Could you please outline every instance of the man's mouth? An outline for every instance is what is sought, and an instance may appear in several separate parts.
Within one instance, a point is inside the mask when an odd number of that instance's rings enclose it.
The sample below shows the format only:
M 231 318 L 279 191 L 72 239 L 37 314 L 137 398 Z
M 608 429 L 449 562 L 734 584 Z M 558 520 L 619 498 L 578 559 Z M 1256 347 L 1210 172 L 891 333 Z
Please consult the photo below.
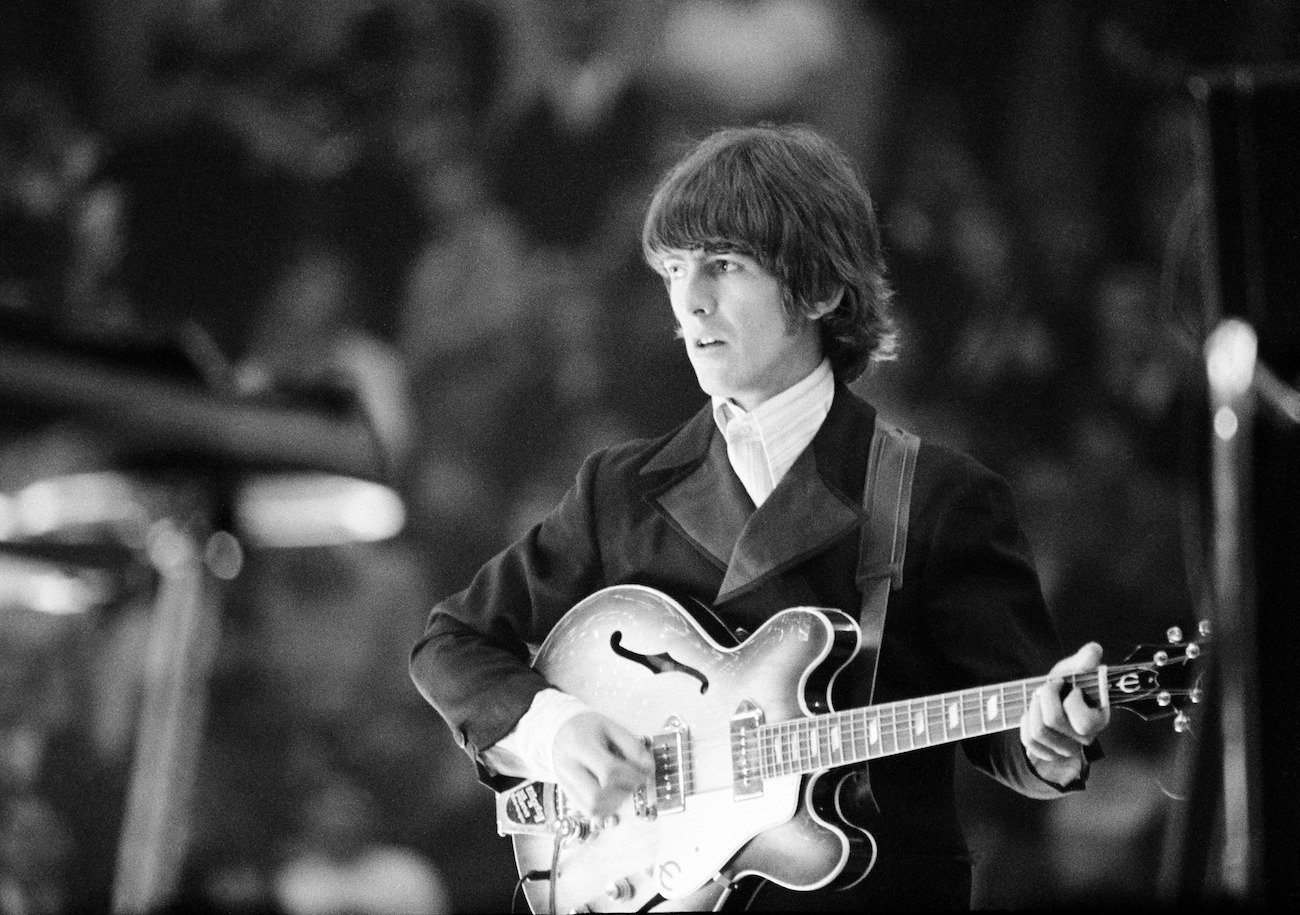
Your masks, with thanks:
M 724 341 L 711 337 L 701 337 L 696 339 L 696 347 L 701 349 L 717 347 L 724 345 Z

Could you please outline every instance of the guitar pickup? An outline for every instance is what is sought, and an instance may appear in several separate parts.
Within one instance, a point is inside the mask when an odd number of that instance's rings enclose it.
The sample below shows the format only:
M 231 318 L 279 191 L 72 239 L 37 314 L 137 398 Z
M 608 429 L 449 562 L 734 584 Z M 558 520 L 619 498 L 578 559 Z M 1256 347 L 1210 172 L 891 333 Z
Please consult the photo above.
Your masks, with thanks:
M 763 793 L 762 757 L 758 736 L 764 717 L 762 710 L 752 701 L 746 700 L 740 705 L 730 721 L 730 735 L 733 782 L 733 799 L 743 800 L 761 797 Z
M 684 724 L 674 716 L 668 720 L 664 730 L 654 736 L 650 742 L 654 761 L 655 801 L 655 814 L 681 812 L 684 808 L 686 794 L 690 787 L 688 783 L 690 761 L 688 732 Z

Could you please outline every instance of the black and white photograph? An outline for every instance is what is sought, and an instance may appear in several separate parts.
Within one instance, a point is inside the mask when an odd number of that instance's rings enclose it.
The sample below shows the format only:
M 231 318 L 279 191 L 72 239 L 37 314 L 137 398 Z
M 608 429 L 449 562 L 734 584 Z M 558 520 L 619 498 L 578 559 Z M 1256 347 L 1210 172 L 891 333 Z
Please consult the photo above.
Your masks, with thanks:
M 1300 627 L 1300 4 L 1271 0 L 7 0 L 0 7 L 0 915 L 223 913 L 414 915 L 453 913 L 1285 908 L 1300 902 L 1300 752 L 1289 673 Z

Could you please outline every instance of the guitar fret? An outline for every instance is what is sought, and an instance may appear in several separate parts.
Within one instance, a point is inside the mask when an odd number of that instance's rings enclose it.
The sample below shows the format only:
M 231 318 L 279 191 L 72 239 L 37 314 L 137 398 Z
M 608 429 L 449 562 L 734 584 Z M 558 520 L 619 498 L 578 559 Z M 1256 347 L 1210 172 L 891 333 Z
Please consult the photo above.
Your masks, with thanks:
M 982 732 L 976 730 L 982 720 L 979 713 L 980 705 L 980 694 L 977 690 L 973 697 L 969 692 L 963 694 L 961 705 L 962 725 L 963 737 Z
M 791 720 L 788 724 L 790 739 L 790 759 L 789 774 L 798 773 L 801 769 L 803 758 L 801 739 L 801 731 L 798 721 Z
M 1028 707 L 1033 691 L 1044 680 L 1023 680 L 804 718 L 792 719 L 763 726 L 755 737 L 759 757 L 752 765 L 765 778 L 807 773 L 950 742 L 1016 727 Z
M 984 734 L 984 721 L 982 713 L 984 689 L 978 689 L 969 697 L 971 701 L 965 710 L 967 734 L 973 732 L 977 734 Z
M 785 744 L 787 748 L 785 774 L 793 774 L 798 771 L 799 748 L 797 728 L 797 723 L 792 720 L 784 723 L 786 738 Z

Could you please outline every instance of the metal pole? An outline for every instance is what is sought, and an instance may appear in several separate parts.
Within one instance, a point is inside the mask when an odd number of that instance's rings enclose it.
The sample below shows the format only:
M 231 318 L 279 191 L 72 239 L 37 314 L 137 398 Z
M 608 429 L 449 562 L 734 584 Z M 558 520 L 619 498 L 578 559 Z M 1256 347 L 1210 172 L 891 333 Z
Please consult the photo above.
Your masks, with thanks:
M 198 750 L 202 737 L 207 682 L 219 623 L 214 583 L 204 567 L 205 531 L 187 530 L 170 519 L 156 522 L 150 536 L 149 557 L 159 576 L 132 769 L 113 891 L 112 912 L 122 915 L 151 912 L 161 909 L 175 896 L 189 836 L 190 806 Z
M 1213 518 L 1212 585 L 1217 619 L 1216 684 L 1219 694 L 1219 721 L 1222 751 L 1223 845 L 1219 875 L 1225 901 L 1244 905 L 1262 902 L 1259 727 L 1258 718 L 1258 662 L 1250 501 L 1252 484 L 1252 440 L 1255 399 L 1253 384 L 1259 343 L 1251 326 L 1236 318 L 1222 320 L 1208 338 L 1205 352 L 1212 422 L 1211 477 Z

